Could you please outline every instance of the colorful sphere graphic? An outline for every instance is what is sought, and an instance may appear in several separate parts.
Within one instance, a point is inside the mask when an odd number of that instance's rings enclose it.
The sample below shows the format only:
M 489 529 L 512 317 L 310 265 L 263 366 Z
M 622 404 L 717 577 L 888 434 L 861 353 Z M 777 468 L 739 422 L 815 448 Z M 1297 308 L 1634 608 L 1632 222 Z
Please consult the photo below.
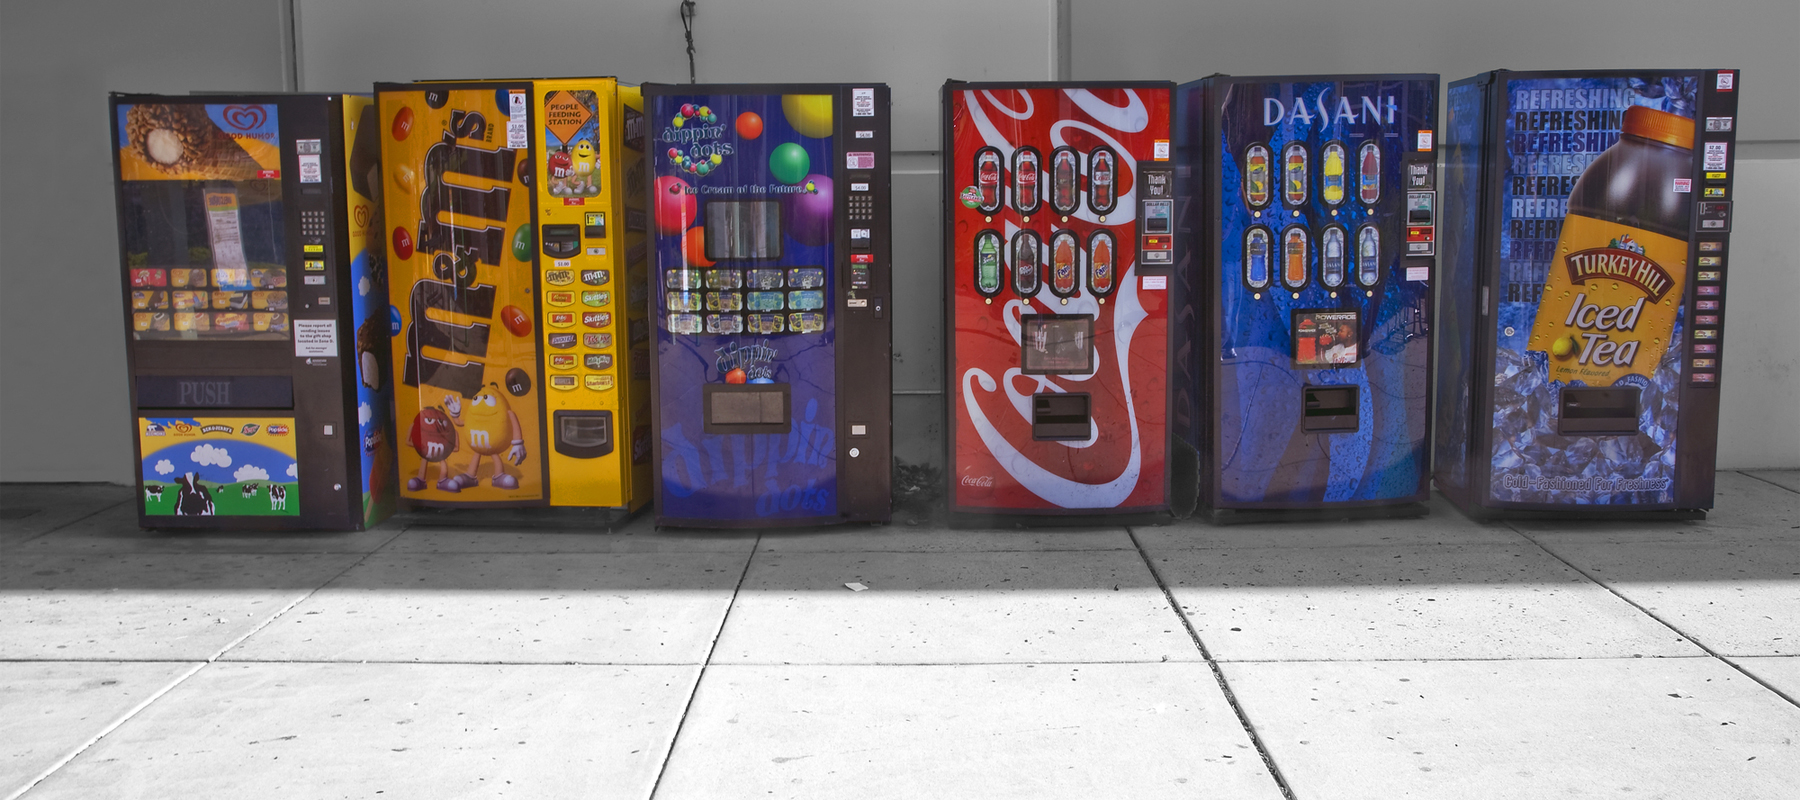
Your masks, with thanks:
M 804 175 L 804 181 L 813 188 L 809 191 L 782 195 L 784 221 L 788 228 L 788 235 L 803 244 L 811 246 L 822 246 L 828 243 L 832 237 L 833 193 L 834 186 L 830 177 L 819 174 Z
M 833 131 L 833 97 L 829 95 L 783 95 L 782 106 L 784 114 L 791 127 L 802 135 L 811 138 L 823 138 L 831 136 Z
M 674 176 L 664 176 L 657 179 L 655 186 L 655 214 L 657 231 L 664 235 L 679 235 L 685 232 L 697 217 L 697 200 L 686 181 Z
M 797 184 L 806 177 L 810 169 L 810 157 L 804 148 L 797 143 L 789 142 L 778 146 L 769 154 L 769 171 L 779 182 L 790 185 Z
M 746 111 L 740 114 L 736 121 L 736 130 L 739 136 L 744 139 L 754 140 L 762 135 L 764 124 L 761 116 L 753 112 Z

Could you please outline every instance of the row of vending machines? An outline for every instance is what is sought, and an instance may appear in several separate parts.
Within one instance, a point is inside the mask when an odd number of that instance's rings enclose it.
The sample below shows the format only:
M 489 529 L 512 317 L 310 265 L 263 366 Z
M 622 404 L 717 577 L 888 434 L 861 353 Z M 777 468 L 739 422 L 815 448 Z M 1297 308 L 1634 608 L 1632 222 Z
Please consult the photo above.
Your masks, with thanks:
M 1183 516 L 1201 507 L 1216 517 L 1421 513 L 1432 481 L 1471 513 L 1697 515 L 1711 504 L 1737 71 L 1488 73 L 1452 85 L 1442 123 L 1434 74 L 1205 79 L 1192 83 L 945 84 L 943 94 L 946 500 L 960 520 Z M 404 508 L 578 520 L 655 506 L 659 525 L 761 528 L 888 520 L 892 497 L 890 103 L 885 85 L 624 85 L 611 78 L 379 83 L 372 95 L 112 96 L 119 227 L 126 290 L 132 410 L 145 527 L 362 528 Z

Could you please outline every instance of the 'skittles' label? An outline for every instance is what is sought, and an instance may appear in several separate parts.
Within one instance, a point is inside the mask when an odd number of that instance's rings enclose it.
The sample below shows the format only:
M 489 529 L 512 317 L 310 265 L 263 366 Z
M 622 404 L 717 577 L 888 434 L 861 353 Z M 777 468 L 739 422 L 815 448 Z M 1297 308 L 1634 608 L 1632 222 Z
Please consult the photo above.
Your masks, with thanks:
M 1549 380 L 1608 386 L 1629 373 L 1650 377 L 1668 346 L 1681 299 L 1686 272 L 1687 242 L 1629 226 L 1572 214 L 1566 216 L 1555 262 L 1550 270 L 1528 347 L 1549 354 Z

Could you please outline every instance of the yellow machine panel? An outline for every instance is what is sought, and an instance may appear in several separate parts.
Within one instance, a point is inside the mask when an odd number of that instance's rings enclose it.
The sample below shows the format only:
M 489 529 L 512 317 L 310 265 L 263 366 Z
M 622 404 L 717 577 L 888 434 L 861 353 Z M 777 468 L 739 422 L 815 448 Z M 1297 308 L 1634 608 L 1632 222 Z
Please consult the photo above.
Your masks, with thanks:
M 399 454 L 404 499 L 418 505 L 606 507 L 636 509 L 648 498 L 648 441 L 635 442 L 648 416 L 646 378 L 634 378 L 632 350 L 645 347 L 643 302 L 625 252 L 642 238 L 642 214 L 625 210 L 626 164 L 641 162 L 643 125 L 634 89 L 621 89 L 613 78 L 378 84 L 384 151 L 389 258 L 394 301 L 403 331 L 394 341 L 397 422 L 408 432 Z M 639 130 L 631 149 L 622 144 L 627 127 Z

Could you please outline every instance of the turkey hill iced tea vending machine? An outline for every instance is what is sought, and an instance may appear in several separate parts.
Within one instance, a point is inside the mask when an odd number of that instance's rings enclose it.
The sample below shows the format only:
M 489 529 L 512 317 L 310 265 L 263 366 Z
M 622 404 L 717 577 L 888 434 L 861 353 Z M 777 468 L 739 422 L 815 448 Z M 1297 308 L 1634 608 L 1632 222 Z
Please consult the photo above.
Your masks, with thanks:
M 389 332 L 386 276 L 381 247 L 370 238 L 380 226 L 380 160 L 373 103 L 367 96 L 321 94 L 165 96 L 116 94 L 111 97 L 118 210 L 142 527 L 350 531 L 375 524 L 393 512 L 395 503 L 394 441 L 386 351 Z
M 1588 72 L 1492 72 L 1457 82 L 1450 87 L 1445 148 L 1446 257 L 1436 425 L 1436 478 L 1439 488 L 1468 513 L 1486 516 L 1700 517 L 1712 506 L 1725 290 L 1735 267 L 1730 249 L 1739 73 L 1735 70 Z
M 1199 344 L 1194 350 L 1202 502 L 1217 521 L 1249 521 L 1273 516 L 1422 515 L 1429 488 L 1430 326 L 1435 247 L 1437 75 L 1358 75 L 1291 77 L 1214 77 L 1181 86 L 1178 127 L 1185 176 L 1180 189 L 1191 225 Z
M 652 139 L 650 190 L 655 241 L 649 287 L 655 319 L 653 370 L 657 463 L 656 507 L 658 524 L 712 527 L 763 527 L 887 521 L 891 514 L 890 125 L 888 88 L 880 84 L 822 85 L 645 85 Z
M 644 127 L 638 91 L 611 78 L 378 84 L 387 184 L 387 247 L 395 277 L 393 346 L 403 501 L 412 506 L 493 508 L 552 507 L 566 511 L 547 518 L 630 512 L 648 500 L 647 336 L 641 275 L 645 259 L 640 169 Z
M 946 357 L 948 497 L 956 517 L 1161 514 L 1171 506 L 1167 383 L 1170 312 L 1181 301 L 1174 285 L 1175 181 L 1170 132 L 1173 83 L 967 83 L 952 81 L 944 86 L 945 316 L 952 328 Z

